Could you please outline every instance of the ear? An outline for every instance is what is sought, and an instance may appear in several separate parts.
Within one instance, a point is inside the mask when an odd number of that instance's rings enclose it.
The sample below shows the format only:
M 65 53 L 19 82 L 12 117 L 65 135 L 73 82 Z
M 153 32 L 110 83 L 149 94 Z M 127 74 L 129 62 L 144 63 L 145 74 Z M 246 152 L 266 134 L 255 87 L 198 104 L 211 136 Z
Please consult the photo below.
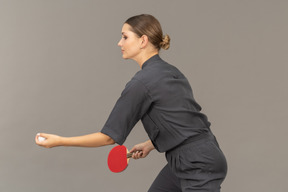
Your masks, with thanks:
M 144 35 L 141 37 L 141 49 L 145 48 L 148 44 L 149 41 L 148 36 Z

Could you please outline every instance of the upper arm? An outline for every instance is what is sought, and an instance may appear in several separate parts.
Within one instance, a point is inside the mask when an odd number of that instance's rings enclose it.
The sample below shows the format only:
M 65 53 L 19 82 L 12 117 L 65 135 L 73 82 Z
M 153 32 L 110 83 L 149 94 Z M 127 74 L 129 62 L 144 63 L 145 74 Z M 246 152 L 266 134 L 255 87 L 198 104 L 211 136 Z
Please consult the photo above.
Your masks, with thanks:
M 143 83 L 135 79 L 133 79 L 127 84 L 120 97 L 117 101 L 108 119 L 101 132 L 110 136 L 117 143 L 122 144 L 132 129 L 135 125 L 147 111 L 150 106 L 152 101 L 148 91 L 146 87 L 145 87 Z

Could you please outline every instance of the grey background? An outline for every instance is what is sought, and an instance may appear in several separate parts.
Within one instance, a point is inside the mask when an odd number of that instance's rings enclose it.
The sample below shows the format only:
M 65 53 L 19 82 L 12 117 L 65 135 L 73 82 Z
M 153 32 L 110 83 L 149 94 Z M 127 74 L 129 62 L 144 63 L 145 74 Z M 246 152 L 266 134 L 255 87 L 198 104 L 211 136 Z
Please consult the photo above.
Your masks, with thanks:
M 171 36 L 171 49 L 161 52 L 161 57 L 182 70 L 189 80 L 193 88 L 196 100 L 200 103 L 212 123 L 212 128 L 220 143 L 229 163 L 229 173 L 222 187 L 224 192 L 287 192 L 288 166 L 287 142 L 288 94 L 287 84 L 288 78 L 288 44 L 287 35 L 288 1 L 282 0 L 202 1 L 198 0 L 176 1 L 154 0 L 139 1 L 131 0 L 112 1 L 72 0 L 0 0 L 0 185 L 0 191 L 6 192 L 95 191 L 113 191 L 124 192 L 146 191 L 165 163 L 164 155 L 153 151 L 148 158 L 136 161 L 131 159 L 128 169 L 120 174 L 109 173 L 106 163 L 106 158 L 112 146 L 101 148 L 61 148 L 45 149 L 34 145 L 34 137 L 37 132 L 45 132 L 68 136 L 74 136 L 100 131 L 110 112 L 126 83 L 139 69 L 138 63 L 123 60 L 117 43 L 121 37 L 121 26 L 128 17 L 142 13 L 149 13 L 158 18 L 162 25 L 164 32 Z M 140 122 L 134 129 L 125 144 L 128 148 L 148 138 Z

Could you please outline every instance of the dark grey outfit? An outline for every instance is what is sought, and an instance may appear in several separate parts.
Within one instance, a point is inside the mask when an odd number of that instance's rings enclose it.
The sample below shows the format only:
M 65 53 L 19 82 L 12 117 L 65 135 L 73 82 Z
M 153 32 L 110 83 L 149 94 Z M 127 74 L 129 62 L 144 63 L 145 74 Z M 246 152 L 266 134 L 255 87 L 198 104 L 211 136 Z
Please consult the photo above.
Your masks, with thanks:
M 158 54 L 149 59 L 142 65 L 142 69 L 129 81 L 113 109 L 108 119 L 101 132 L 111 137 L 117 143 L 122 145 L 132 129 L 139 120 L 141 120 L 145 129 L 155 148 L 160 152 L 166 152 L 169 169 L 166 168 L 161 172 L 163 176 L 164 171 L 171 180 L 174 176 L 178 181 L 173 182 L 184 191 L 219 191 L 220 185 L 225 177 L 227 169 L 225 157 L 219 148 L 217 142 L 210 129 L 210 124 L 206 116 L 200 112 L 201 108 L 194 99 L 191 87 L 188 81 L 182 73 L 175 67 L 162 60 Z M 149 191 L 174 191 L 172 187 L 164 190 L 158 189 L 162 182 L 156 182 L 161 180 L 161 175 L 159 174 Z M 219 182 L 213 186 L 216 180 Z M 206 190 L 209 184 L 210 189 Z M 219 173 L 219 176 L 215 176 Z

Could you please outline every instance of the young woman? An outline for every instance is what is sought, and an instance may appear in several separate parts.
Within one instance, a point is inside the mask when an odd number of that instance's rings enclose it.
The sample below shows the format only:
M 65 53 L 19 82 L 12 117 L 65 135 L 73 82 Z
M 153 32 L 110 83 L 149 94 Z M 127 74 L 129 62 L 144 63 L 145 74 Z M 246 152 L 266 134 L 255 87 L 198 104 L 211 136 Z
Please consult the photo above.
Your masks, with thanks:
M 165 152 L 168 163 L 159 174 L 151 186 L 149 192 L 165 191 L 174 192 L 182 191 L 185 192 L 191 191 L 204 192 L 219 192 L 221 184 L 226 176 L 227 168 L 226 159 L 210 129 L 210 124 L 206 116 L 201 112 L 201 107 L 196 102 L 193 96 L 192 90 L 188 81 L 182 73 L 175 67 L 162 60 L 159 55 L 160 48 L 168 49 L 170 44 L 170 39 L 168 35 L 163 36 L 161 26 L 157 19 L 150 15 L 144 14 L 129 18 L 124 24 L 122 30 L 122 37 L 118 44 L 121 49 L 124 59 L 133 59 L 138 63 L 141 69 L 127 84 L 111 113 L 101 132 L 75 137 L 62 137 L 50 134 L 40 133 L 40 136 L 45 137 L 45 141 L 38 141 L 39 134 L 36 136 L 35 140 L 38 145 L 48 148 L 59 146 L 71 146 L 94 147 L 109 145 L 116 143 L 122 146 L 130 132 L 137 122 L 141 120 L 150 140 L 136 145 L 132 148 L 131 152 L 135 152 L 132 158 L 137 159 L 146 157 L 151 150 L 155 149 L 160 152 Z

